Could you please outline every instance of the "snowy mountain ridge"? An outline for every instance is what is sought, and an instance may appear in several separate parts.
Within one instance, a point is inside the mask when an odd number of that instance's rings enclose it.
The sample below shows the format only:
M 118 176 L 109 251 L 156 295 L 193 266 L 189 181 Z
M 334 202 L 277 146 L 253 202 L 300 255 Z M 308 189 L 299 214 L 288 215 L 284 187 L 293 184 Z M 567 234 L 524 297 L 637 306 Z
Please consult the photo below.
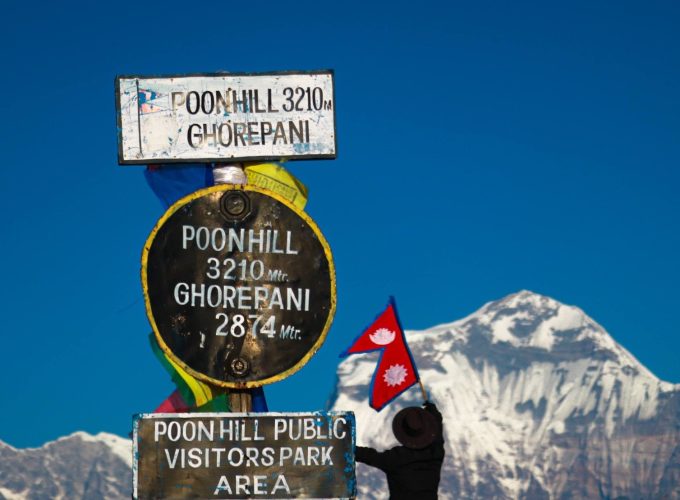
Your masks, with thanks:
M 568 343 L 581 342 L 591 342 L 596 350 L 607 351 L 616 354 L 619 360 L 655 378 L 636 358 L 621 346 L 598 324 L 586 315 L 580 308 L 562 304 L 552 298 L 536 294 L 525 289 L 501 300 L 487 303 L 478 311 L 465 318 L 451 323 L 434 326 L 424 332 L 439 332 L 443 330 L 455 330 L 465 339 L 469 339 L 471 327 L 476 325 L 482 329 L 482 333 L 494 343 L 505 342 L 515 347 L 533 347 L 548 350 L 559 348 Z
M 582 310 L 526 290 L 490 303 L 461 320 L 406 334 L 424 384 L 445 417 L 446 454 L 440 487 L 440 498 L 492 499 L 680 499 L 680 385 L 659 380 Z M 131 490 L 131 440 L 105 433 L 77 432 L 37 448 L 17 449 L 0 441 L 0 500 L 129 498 Z M 368 406 L 368 389 L 378 357 L 377 352 L 350 356 L 337 367 L 338 381 L 331 409 L 355 411 L 357 426 L 357 444 L 385 449 L 397 444 L 391 432 L 391 420 L 402 407 L 423 403 L 419 388 L 411 388 L 378 414 Z M 388 498 L 383 473 L 357 463 L 359 499 Z
M 605 401 L 609 400 L 616 380 L 622 379 L 622 394 L 616 402 L 622 408 L 624 420 L 634 415 L 642 419 L 650 418 L 655 414 L 658 393 L 680 390 L 680 384 L 673 384 L 659 380 L 630 353 L 613 339 L 601 326 L 591 319 L 579 308 L 562 304 L 548 297 L 538 295 L 528 291 L 521 291 L 502 300 L 488 303 L 477 312 L 461 320 L 423 331 L 422 334 L 451 332 L 454 346 L 448 343 L 444 348 L 454 348 L 455 344 L 471 344 L 478 340 L 475 336 L 483 336 L 501 350 L 506 343 L 515 348 L 533 349 L 547 351 L 543 356 L 561 357 L 572 375 L 582 375 L 581 391 L 574 391 L 573 381 L 559 387 L 559 395 L 571 395 L 561 401 L 559 415 L 568 414 L 579 408 L 586 413 L 592 409 L 593 397 L 585 395 L 591 393 L 597 379 L 593 373 L 599 370 Z M 560 375 L 559 381 L 546 377 L 541 369 L 535 369 L 525 385 L 525 391 L 520 397 L 520 403 L 533 402 L 536 406 L 545 392 L 538 380 L 555 387 L 567 378 Z M 425 342 L 414 330 L 411 334 L 415 343 Z M 588 359 L 574 356 L 574 352 L 589 353 Z M 612 415 L 608 414 L 608 431 L 612 430 Z M 533 352 L 539 358 L 541 353 Z M 592 383 L 584 383 L 587 378 Z
M 669 486 L 680 499 L 680 386 L 660 381 L 581 310 L 526 290 L 487 304 L 467 318 L 420 331 L 405 332 L 424 384 L 444 415 L 447 456 L 442 473 L 441 498 L 558 498 L 567 492 L 573 499 L 624 496 L 651 498 Z M 377 357 L 375 353 L 348 357 L 338 368 L 337 397 L 331 408 L 357 412 L 357 443 L 384 450 L 396 444 L 389 424 L 399 408 L 422 403 L 418 388 L 412 388 L 379 414 L 367 406 L 368 388 Z M 370 489 L 384 489 L 382 475 L 360 464 L 357 468 L 359 489 L 366 495 Z M 633 463 L 637 469 L 633 475 L 628 470 Z
M 132 465 L 132 444 L 130 439 L 121 437 L 114 434 L 103 432 L 93 435 L 83 431 L 77 431 L 69 435 L 61 437 L 53 441 L 47 442 L 40 448 L 29 448 L 20 451 L 30 450 L 34 450 L 53 446 L 63 441 L 67 441 L 74 438 L 78 438 L 85 442 L 100 443 L 109 447 L 113 453 L 131 467 Z
M 131 470 L 132 460 L 131 440 L 103 432 L 93 436 L 85 432 L 80 431 L 47 443 L 38 448 L 30 448 L 18 449 L 0 441 L 0 499 L 17 500 L 40 499 L 44 498 L 64 500 L 79 499 L 121 499 L 130 497 L 132 478 Z
M 132 444 L 130 439 L 124 438 L 114 434 L 103 432 L 93 435 L 83 431 L 76 431 L 69 435 L 60 437 L 52 441 L 48 441 L 39 447 L 18 449 L 0 440 L 0 447 L 5 447 L 12 451 L 19 453 L 18 454 L 38 451 L 47 449 L 65 441 L 70 441 L 75 438 L 79 439 L 86 442 L 96 443 L 100 443 L 109 447 L 112 452 L 131 467 L 132 465 Z

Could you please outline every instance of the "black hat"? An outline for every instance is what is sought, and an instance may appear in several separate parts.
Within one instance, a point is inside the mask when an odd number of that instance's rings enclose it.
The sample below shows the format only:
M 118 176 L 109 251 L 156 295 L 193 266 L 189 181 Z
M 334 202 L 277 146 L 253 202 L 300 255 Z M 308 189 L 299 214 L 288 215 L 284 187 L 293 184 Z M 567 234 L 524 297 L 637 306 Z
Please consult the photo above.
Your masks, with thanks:
M 424 448 L 431 444 L 441 432 L 440 427 L 434 415 L 419 407 L 407 407 L 398 412 L 394 418 L 392 424 L 393 433 L 398 441 L 407 448 L 416 449 Z

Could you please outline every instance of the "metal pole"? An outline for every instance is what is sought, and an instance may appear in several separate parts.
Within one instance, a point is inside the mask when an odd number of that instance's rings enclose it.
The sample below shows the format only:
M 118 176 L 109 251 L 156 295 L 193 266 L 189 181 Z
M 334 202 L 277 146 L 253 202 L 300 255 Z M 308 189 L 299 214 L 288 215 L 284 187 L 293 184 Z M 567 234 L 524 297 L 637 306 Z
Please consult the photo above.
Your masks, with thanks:
M 232 164 L 214 164 L 213 169 L 214 185 L 222 184 L 247 185 L 247 176 L 241 163 L 234 163 Z M 231 409 L 234 412 L 248 412 L 252 411 L 252 395 L 249 389 L 233 389 L 225 391 L 228 396 Z
M 243 185 L 247 184 L 247 176 L 241 163 L 233 163 L 231 164 L 215 164 L 213 167 L 214 184 L 228 184 Z

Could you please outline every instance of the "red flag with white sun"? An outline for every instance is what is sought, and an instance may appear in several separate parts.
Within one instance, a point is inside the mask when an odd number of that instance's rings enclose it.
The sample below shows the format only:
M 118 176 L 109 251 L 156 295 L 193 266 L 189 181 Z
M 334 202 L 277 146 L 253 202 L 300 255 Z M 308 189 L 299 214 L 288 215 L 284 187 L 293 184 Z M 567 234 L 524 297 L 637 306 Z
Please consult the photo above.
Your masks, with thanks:
M 419 378 L 413 358 L 407 345 L 403 330 L 398 319 L 394 299 L 390 299 L 388 306 L 376 319 L 354 342 L 351 347 L 341 354 L 341 358 L 351 354 L 382 350 L 371 384 L 369 404 L 378 412 L 407 389 L 418 382 Z

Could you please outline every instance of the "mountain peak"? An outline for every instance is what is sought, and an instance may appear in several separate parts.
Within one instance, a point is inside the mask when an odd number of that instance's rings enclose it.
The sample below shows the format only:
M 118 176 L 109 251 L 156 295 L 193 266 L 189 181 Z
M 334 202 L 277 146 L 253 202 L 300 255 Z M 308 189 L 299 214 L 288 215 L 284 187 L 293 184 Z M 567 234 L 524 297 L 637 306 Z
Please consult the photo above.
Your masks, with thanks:
M 659 380 L 579 308 L 527 290 L 523 290 L 487 304 L 465 318 L 425 330 L 405 332 L 423 384 L 444 415 L 447 455 L 442 474 L 441 498 L 558 498 L 569 492 L 581 498 L 601 497 L 606 490 L 607 497 L 658 498 L 661 491 L 680 492 L 673 484 L 680 484 L 667 470 L 676 470 L 678 445 L 677 422 L 680 399 L 680 387 Z M 396 403 L 377 414 L 368 405 L 368 395 L 377 357 L 372 353 L 348 357 L 338 368 L 338 385 L 331 409 L 355 411 L 357 424 L 357 444 L 384 449 L 396 444 L 390 430 L 390 421 L 401 407 L 422 403 L 418 388 L 406 390 Z M 373 484 L 373 488 L 361 487 L 362 495 L 383 488 L 383 477 L 357 465 L 358 484 Z M 612 471 L 631 470 L 630 474 L 612 475 Z M 638 471 L 635 482 L 628 479 Z
M 476 315 L 476 319 L 479 324 L 487 326 L 494 342 L 507 342 L 515 346 L 529 346 L 550 350 L 560 339 L 554 334 L 559 331 L 579 332 L 589 326 L 603 336 L 608 336 L 604 330 L 593 322 L 589 322 L 585 314 L 578 308 L 566 306 L 551 298 L 527 291 L 522 291 L 485 305 Z M 575 339 L 579 335 L 565 336 L 563 338 Z
M 501 366 L 511 363 L 513 367 L 522 360 L 556 362 L 594 359 L 615 365 L 622 369 L 656 379 L 653 374 L 622 346 L 618 344 L 606 330 L 578 307 L 564 304 L 550 297 L 527 290 L 521 290 L 484 305 L 478 310 L 464 318 L 453 322 L 441 324 L 420 332 L 412 332 L 408 338 L 409 343 L 432 343 L 432 335 L 436 333 L 440 352 L 454 349 L 465 353 L 473 359 L 484 358 Z
M 581 345 L 582 348 L 600 352 L 607 352 L 617 357 L 624 352 L 604 329 L 577 307 L 563 304 L 552 298 L 526 290 L 522 290 L 495 301 L 485 304 L 481 309 L 469 316 L 451 325 L 462 331 L 468 339 L 475 336 L 482 336 L 493 344 L 504 344 L 518 348 L 531 348 L 549 351 L 564 349 L 568 346 Z
M 550 297 L 525 289 L 508 295 L 502 298 L 492 302 L 493 303 L 504 303 L 510 306 L 514 304 L 521 304 L 532 303 L 538 305 L 538 304 L 549 305 L 553 307 L 557 307 L 561 304 L 556 300 Z

